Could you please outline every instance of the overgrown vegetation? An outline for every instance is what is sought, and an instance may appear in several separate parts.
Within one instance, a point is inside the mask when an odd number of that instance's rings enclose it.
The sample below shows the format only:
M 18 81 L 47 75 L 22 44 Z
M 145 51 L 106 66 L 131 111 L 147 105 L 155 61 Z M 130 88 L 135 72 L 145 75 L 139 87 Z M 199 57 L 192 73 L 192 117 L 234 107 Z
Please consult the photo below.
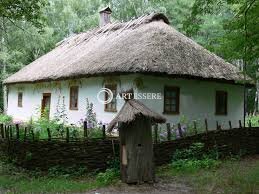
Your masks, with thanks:
M 1 114 L 0 112 L 0 123 L 7 124 L 13 123 L 11 122 L 13 121 L 12 117 L 5 114 Z
M 240 194 L 247 193 L 257 193 L 259 189 L 259 160 L 258 156 L 253 156 L 244 159 L 240 159 L 235 157 L 230 159 L 221 161 L 221 163 L 215 167 L 211 168 L 196 168 L 196 170 L 179 170 L 174 168 L 170 165 L 164 166 L 159 168 L 158 172 L 158 176 L 163 179 L 170 180 L 174 182 L 178 182 L 183 183 L 188 185 L 192 188 L 192 192 L 195 193 L 206 194 L 211 193 L 236 193 Z
M 205 150 L 204 145 L 203 143 L 193 143 L 188 149 L 178 150 L 174 153 L 172 162 L 171 166 L 176 170 L 187 171 L 194 171 L 200 169 L 209 169 L 217 167 L 220 163 L 218 159 L 218 154 L 216 150 L 214 149 L 209 151 Z
M 46 193 L 53 193 L 76 192 L 81 192 L 114 184 L 118 183 L 119 174 L 119 170 L 111 166 L 104 172 L 88 172 L 86 167 L 75 167 L 77 166 L 65 167 L 57 166 L 50 168 L 47 172 L 35 171 L 29 171 L 16 167 L 9 163 L 4 162 L 0 161 L 0 190 L 9 193 Z

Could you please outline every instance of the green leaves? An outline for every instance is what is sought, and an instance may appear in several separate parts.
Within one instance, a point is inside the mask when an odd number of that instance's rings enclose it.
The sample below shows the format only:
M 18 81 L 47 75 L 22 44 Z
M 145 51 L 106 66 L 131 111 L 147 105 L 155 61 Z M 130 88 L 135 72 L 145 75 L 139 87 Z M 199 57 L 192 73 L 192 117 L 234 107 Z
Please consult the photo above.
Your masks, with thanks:
M 37 27 L 42 27 L 43 14 L 42 9 L 43 7 L 47 5 L 47 1 L 45 0 L 1 0 L 0 5 L 0 17 L 5 18 L 10 21 L 13 22 L 20 20 L 24 20 L 29 22 L 36 26 Z

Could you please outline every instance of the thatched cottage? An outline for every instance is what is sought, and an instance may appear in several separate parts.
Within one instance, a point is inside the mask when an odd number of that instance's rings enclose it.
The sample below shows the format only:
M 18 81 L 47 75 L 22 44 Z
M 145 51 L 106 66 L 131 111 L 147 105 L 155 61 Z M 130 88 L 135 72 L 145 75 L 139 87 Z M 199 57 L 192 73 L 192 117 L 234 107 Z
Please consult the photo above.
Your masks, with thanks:
M 8 89 L 6 104 L 7 114 L 11 115 L 16 119 L 27 120 L 39 116 L 43 109 L 49 107 L 50 118 L 54 116 L 59 103 L 64 101 L 69 123 L 77 123 L 80 119 L 84 119 L 86 112 L 86 98 L 93 103 L 98 121 L 110 122 L 121 108 L 125 101 L 114 98 L 109 104 L 103 104 L 97 99 L 97 95 L 101 88 L 109 88 L 114 93 L 133 88 L 136 93 L 146 93 L 148 97 L 140 100 L 149 108 L 164 116 L 168 122 L 178 122 L 182 115 L 189 119 L 203 120 L 207 117 L 210 128 L 215 127 L 216 121 L 225 123 L 231 120 L 233 126 L 237 126 L 239 121 L 243 116 L 243 87 L 240 82 L 243 78 L 236 67 L 210 52 L 170 26 L 167 17 L 162 14 L 154 14 L 146 15 L 124 23 L 118 22 L 113 23 L 109 21 L 111 10 L 107 8 L 100 12 L 101 18 L 100 27 L 67 38 L 57 44 L 56 48 L 36 60 L 8 78 L 4 82 Z M 149 93 L 161 94 L 160 98 L 154 99 L 150 98 Z M 100 97 L 104 99 L 108 96 L 102 93 Z

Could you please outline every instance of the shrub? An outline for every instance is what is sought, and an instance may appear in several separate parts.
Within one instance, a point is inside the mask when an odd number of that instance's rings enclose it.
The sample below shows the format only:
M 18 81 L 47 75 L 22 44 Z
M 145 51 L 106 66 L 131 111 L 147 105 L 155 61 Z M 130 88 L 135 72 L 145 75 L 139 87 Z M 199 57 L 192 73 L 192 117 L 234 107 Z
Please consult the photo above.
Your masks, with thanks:
M 111 168 L 112 169 L 108 169 L 104 172 L 101 172 L 97 174 L 96 180 L 98 185 L 102 185 L 102 186 L 111 184 L 115 182 L 118 178 L 120 173 L 119 172 L 117 169 Z
M 64 177 L 69 177 L 73 176 L 74 177 L 78 177 L 83 175 L 87 173 L 87 168 L 85 167 L 79 166 L 74 166 L 76 165 L 68 167 L 56 166 L 49 168 L 48 172 L 48 176 L 53 177 L 63 176 Z
M 203 143 L 193 143 L 188 149 L 180 150 L 176 150 L 175 154 L 173 155 L 172 166 L 174 168 L 177 170 L 188 170 L 186 171 L 192 170 L 190 171 L 195 170 L 203 168 L 207 169 L 217 167 L 220 163 L 218 160 L 218 152 L 214 149 L 208 152 L 205 150 L 204 145 Z
M 5 124 L 11 124 L 13 120 L 12 117 L 5 114 L 0 114 L 0 123 Z

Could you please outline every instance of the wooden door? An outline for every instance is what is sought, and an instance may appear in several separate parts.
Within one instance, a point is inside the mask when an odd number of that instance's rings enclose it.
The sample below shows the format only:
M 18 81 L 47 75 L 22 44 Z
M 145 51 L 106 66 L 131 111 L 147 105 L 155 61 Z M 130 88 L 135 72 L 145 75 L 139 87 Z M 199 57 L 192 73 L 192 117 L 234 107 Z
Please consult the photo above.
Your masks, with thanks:
M 42 103 L 41 108 L 41 116 L 47 116 L 45 117 L 49 118 L 50 108 L 51 98 L 51 94 L 49 93 L 43 93 Z

